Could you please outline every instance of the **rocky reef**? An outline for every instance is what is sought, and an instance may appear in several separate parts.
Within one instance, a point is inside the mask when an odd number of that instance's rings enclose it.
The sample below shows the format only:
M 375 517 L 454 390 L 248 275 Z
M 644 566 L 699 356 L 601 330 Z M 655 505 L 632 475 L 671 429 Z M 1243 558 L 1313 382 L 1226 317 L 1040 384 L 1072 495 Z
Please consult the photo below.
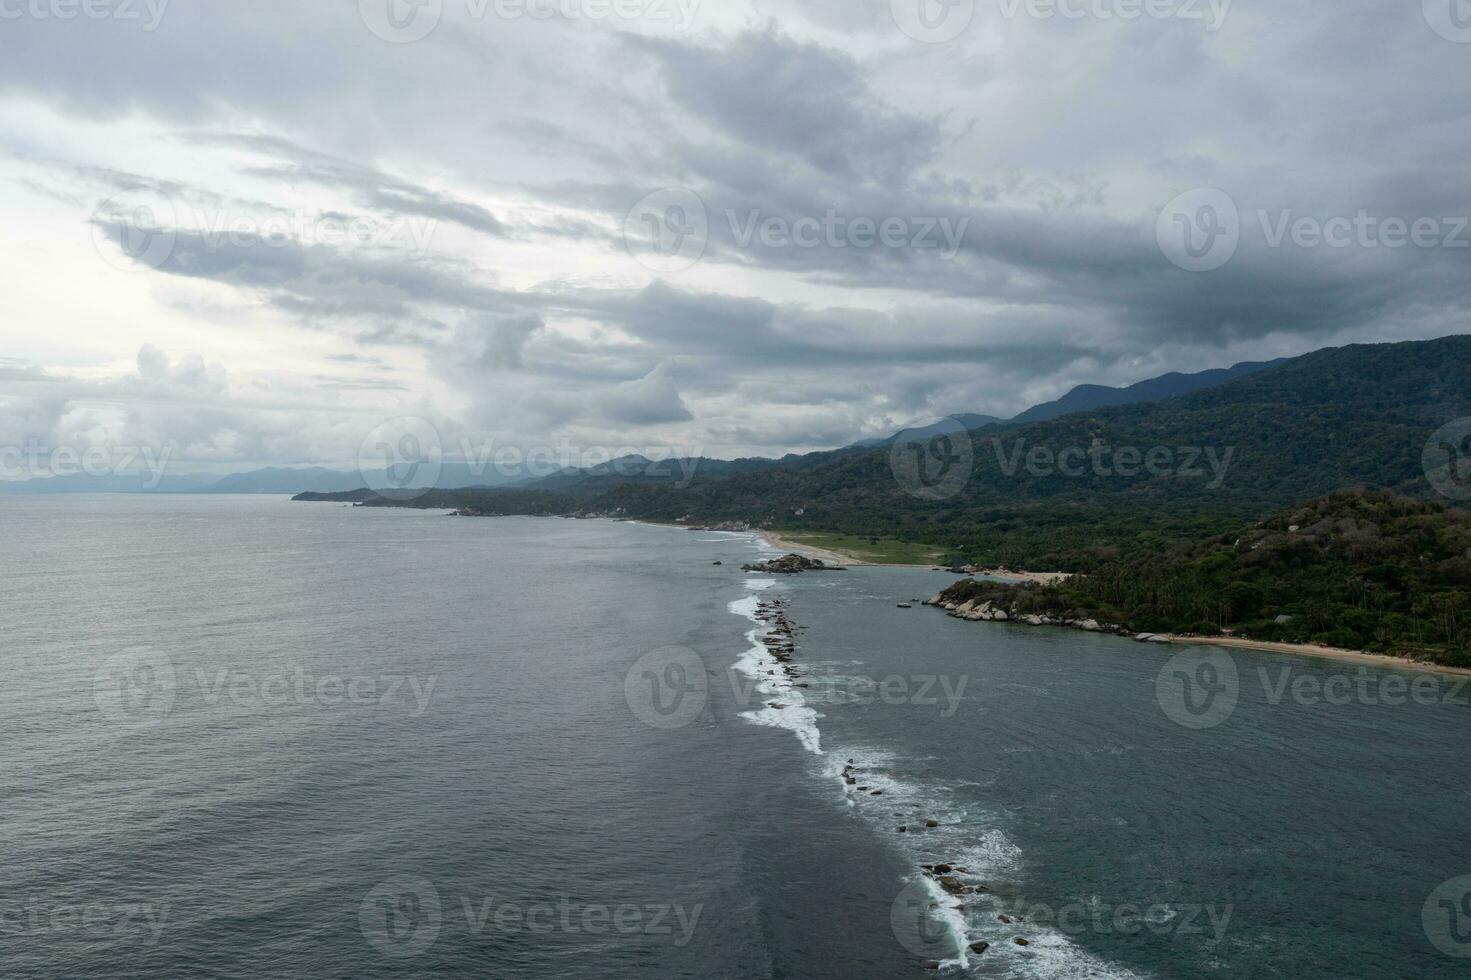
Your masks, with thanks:
M 1152 633 L 1139 633 L 1122 624 L 1103 622 L 1089 616 L 1087 611 L 1045 612 L 1027 608 L 1036 604 L 1032 599 L 1036 592 L 1032 587 L 1001 585 L 969 581 L 951 587 L 924 601 L 924 605 L 944 609 L 950 616 L 971 621 L 1008 622 L 1020 625 L 1062 627 L 1097 633 L 1107 633 L 1132 638 L 1140 642 L 1171 643 L 1169 636 Z
M 747 564 L 742 566 L 743 571 L 783 574 L 795 574 L 812 571 L 836 571 L 845 570 L 840 566 L 829 565 L 821 560 L 793 553 L 778 559 Z

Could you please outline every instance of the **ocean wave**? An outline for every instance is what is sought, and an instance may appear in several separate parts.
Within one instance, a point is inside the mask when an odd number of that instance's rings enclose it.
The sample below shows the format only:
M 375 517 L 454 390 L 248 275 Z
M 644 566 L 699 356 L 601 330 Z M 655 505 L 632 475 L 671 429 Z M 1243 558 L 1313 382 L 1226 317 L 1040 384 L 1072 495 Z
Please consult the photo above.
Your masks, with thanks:
M 757 725 L 788 730 L 794 733 L 804 748 L 815 755 L 822 755 L 820 730 L 817 723 L 819 715 L 808 703 L 806 698 L 781 669 L 781 665 L 760 640 L 772 632 L 758 617 L 760 599 L 754 594 L 732 601 L 728 606 L 729 611 L 758 623 L 757 627 L 745 635 L 751 646 L 734 662 L 733 669 L 754 681 L 752 691 L 764 703 L 761 707 L 741 713 L 741 717 Z M 774 579 L 747 579 L 747 587 L 758 591 L 776 583 Z
M 1023 875 L 1025 864 L 1023 852 L 995 823 L 996 817 L 966 800 L 957 799 L 951 787 L 903 777 L 899 770 L 916 763 L 879 747 L 832 748 L 818 775 L 838 781 L 843 800 L 858 816 L 907 855 L 916 867 L 946 863 L 960 883 L 984 889 L 961 896 L 949 894 L 934 878 L 918 870 L 903 885 L 922 894 L 931 921 L 940 927 L 948 953 L 939 959 L 942 972 L 970 976 L 1027 978 L 1031 980 L 1084 976 L 1108 980 L 1136 980 L 1141 975 L 1095 957 L 1054 928 L 1035 928 L 1017 917 L 1007 898 L 1014 893 L 1008 883 Z M 990 943 L 983 955 L 970 952 L 971 943 Z M 843 779 L 850 766 L 856 781 L 851 787 Z M 1027 947 L 1016 944 L 1017 937 L 1028 939 Z M 1003 913 L 1014 920 L 1009 924 L 999 920 Z

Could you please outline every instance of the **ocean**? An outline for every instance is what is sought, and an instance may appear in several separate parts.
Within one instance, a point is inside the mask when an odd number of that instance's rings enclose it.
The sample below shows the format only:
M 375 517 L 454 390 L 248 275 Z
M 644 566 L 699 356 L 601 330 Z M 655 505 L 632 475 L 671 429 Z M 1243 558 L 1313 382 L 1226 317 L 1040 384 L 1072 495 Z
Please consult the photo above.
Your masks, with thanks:
M 955 579 L 927 569 L 866 567 L 781 578 L 740 569 L 773 553 L 759 537 L 600 521 L 447 518 L 441 513 L 294 503 L 280 497 L 98 496 L 6 499 L 0 506 L 0 654 L 5 665 L 0 739 L 0 977 L 904 977 L 1461 977 L 1471 953 L 1471 844 L 1465 831 L 1471 693 L 1457 680 L 1285 655 L 1153 646 L 1073 631 L 954 620 L 916 603 Z

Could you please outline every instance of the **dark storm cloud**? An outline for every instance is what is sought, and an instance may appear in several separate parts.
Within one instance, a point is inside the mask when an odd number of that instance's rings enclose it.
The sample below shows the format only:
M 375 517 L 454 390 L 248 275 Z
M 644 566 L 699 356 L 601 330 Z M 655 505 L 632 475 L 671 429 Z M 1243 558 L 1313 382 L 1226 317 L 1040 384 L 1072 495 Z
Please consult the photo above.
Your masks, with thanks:
M 1301 351 L 1338 340 L 1442 334 L 1464 329 L 1471 249 L 1307 246 L 1270 241 L 1276 221 L 1352 217 L 1453 220 L 1471 212 L 1463 170 L 1471 145 L 1463 108 L 1471 94 L 1471 47 L 1436 36 L 1418 6 L 1347 0 L 1330 6 L 1237 0 L 1218 34 L 1181 22 L 1003 19 L 982 3 L 971 31 L 947 45 L 923 45 L 897 33 L 885 2 L 770 2 L 713 9 L 698 34 L 642 34 L 583 25 L 448 21 L 423 43 L 387 46 L 364 30 L 351 6 L 176 7 L 153 35 L 22 22 L 0 40 L 0 92 L 88 120 L 139 120 L 253 184 L 332 197 L 331 206 L 427 218 L 472 231 L 475 254 L 398 252 L 244 240 L 225 244 L 182 228 L 159 274 L 227 285 L 313 326 L 373 344 L 433 351 L 433 370 L 479 400 L 486 417 L 511 410 L 485 393 L 491 379 L 546 424 L 601 418 L 620 427 L 698 422 L 718 437 L 770 446 L 832 440 L 907 414 L 1016 410 L 1080 381 L 1123 383 L 1152 374 Z M 703 260 L 694 269 L 654 274 L 628 258 L 620 232 L 634 204 L 663 187 L 697 193 L 709 218 Z M 1240 241 L 1229 261 L 1206 273 L 1173 266 L 1156 237 L 1156 218 L 1174 197 L 1196 188 L 1221 188 L 1239 213 Z M 833 213 L 841 221 L 949 222 L 955 248 L 771 242 L 758 231 L 766 219 L 787 226 Z M 95 163 L 71 172 L 77 183 L 112 194 L 237 201 L 199 173 Z M 62 203 L 77 190 L 33 173 L 13 184 Z M 109 238 L 128 228 L 119 214 L 96 217 Z M 0 128 L 13 156 L 23 140 Z
M 916 166 L 929 160 L 941 138 L 939 127 L 932 121 L 886 108 L 872 93 L 862 68 L 854 59 L 832 49 L 792 41 L 774 30 L 741 34 L 718 46 L 631 37 L 627 43 L 658 58 L 668 97 L 742 147 L 787 155 L 827 175 L 862 181 L 889 181 L 906 178 Z

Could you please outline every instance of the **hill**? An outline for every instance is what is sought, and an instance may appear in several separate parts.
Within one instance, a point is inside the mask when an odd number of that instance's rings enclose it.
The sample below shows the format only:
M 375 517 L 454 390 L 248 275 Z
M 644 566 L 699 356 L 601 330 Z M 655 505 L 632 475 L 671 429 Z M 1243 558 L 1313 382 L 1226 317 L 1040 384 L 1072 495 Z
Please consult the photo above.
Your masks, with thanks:
M 1086 572 L 1129 557 L 1162 553 L 1180 541 L 1205 540 L 1298 502 L 1353 488 L 1387 490 L 1413 498 L 1434 498 L 1421 461 L 1428 439 L 1444 422 L 1471 416 L 1471 336 L 1429 341 L 1326 349 L 1273 365 L 1218 386 L 1156 402 L 1107 407 L 1027 424 L 949 433 L 886 447 L 811 454 L 744 469 L 697 467 L 685 486 L 666 480 L 594 478 L 560 490 L 557 502 L 484 490 L 441 492 L 432 497 L 447 506 L 502 513 L 544 513 L 564 505 L 568 512 L 671 522 L 744 523 L 780 530 L 826 532 L 930 544 L 952 558 L 980 563 Z
M 1215 369 L 1190 374 L 1170 373 L 1125 387 L 1111 387 L 1089 384 L 1079 385 L 1057 400 L 1035 406 L 1009 420 L 1014 424 L 1048 420 L 1079 412 L 1127 404 L 1153 402 L 1218 386 L 1283 363 L 1283 359 L 1266 362 L 1243 362 L 1226 369 Z
M 940 594 L 947 603 L 987 599 L 1021 613 L 1122 624 L 1131 631 L 1218 634 L 1227 629 L 1242 637 L 1275 642 L 1316 643 L 1410 656 L 1458 666 L 1471 666 L 1471 513 L 1383 492 L 1344 492 L 1286 508 L 1259 522 L 1206 541 L 1100 566 L 1087 576 L 1052 588 L 1020 587 L 966 580 Z
M 1471 336 L 1430 341 L 1327 349 L 1296 358 L 1214 388 L 1153 403 L 1113 407 L 922 445 L 844 454 L 811 468 L 775 467 L 724 478 L 697 477 L 685 490 L 621 486 L 589 504 L 601 512 L 661 520 L 743 521 L 775 528 L 853 533 L 930 543 L 974 561 L 1084 570 L 1125 553 L 1157 551 L 1174 540 L 1206 537 L 1297 502 L 1347 488 L 1386 489 L 1417 498 L 1434 495 L 1421 466 L 1427 438 L 1444 422 L 1471 415 Z M 918 453 L 927 473 L 912 464 L 908 453 Z

